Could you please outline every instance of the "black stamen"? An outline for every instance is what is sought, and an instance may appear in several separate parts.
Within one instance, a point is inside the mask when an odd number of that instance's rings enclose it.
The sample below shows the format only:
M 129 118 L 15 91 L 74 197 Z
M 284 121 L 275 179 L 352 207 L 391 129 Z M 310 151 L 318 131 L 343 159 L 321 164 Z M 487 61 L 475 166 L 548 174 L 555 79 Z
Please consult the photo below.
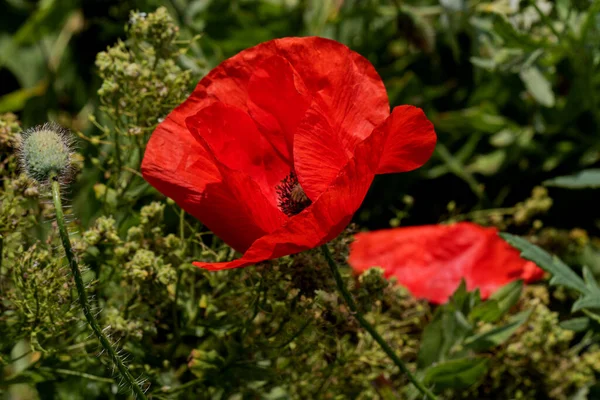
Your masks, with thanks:
M 276 186 L 276 191 L 278 195 L 278 205 L 283 212 L 290 217 L 299 213 L 311 204 L 312 202 L 306 195 L 300 185 L 294 172 L 292 171 L 289 175 L 284 178 L 279 185 Z

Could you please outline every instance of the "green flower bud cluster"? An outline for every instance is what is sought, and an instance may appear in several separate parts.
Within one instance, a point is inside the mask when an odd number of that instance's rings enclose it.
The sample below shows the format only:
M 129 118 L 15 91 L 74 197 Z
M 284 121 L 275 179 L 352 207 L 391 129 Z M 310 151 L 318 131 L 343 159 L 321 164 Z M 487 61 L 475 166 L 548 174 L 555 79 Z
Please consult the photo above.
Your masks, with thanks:
M 0 114 L 0 176 L 12 176 L 16 174 L 17 166 L 15 151 L 19 144 L 19 139 L 20 125 L 15 115 L 11 113 Z
M 133 257 L 124 267 L 124 277 L 131 280 L 132 282 L 151 281 L 156 281 L 161 284 L 167 286 L 174 283 L 176 275 L 174 270 L 159 257 L 152 251 L 145 249 L 140 249 L 135 252 Z
M 148 46 L 156 51 L 159 57 L 168 58 L 170 55 L 179 51 L 173 42 L 176 40 L 179 34 L 179 27 L 175 25 L 165 7 L 160 7 L 155 12 L 148 14 L 141 12 L 131 12 L 128 30 L 131 38 L 138 43 L 142 44 L 146 42 Z
M 385 279 L 383 269 L 375 267 L 376 268 L 371 268 L 360 275 L 358 279 L 358 285 L 356 298 L 358 303 L 362 305 L 366 310 L 370 310 L 373 304 L 379 301 L 380 302 L 384 294 L 384 290 L 389 286 L 389 281 Z
M 150 204 L 141 208 L 140 213 L 140 223 L 145 226 L 152 225 L 158 225 L 163 219 L 164 215 L 165 203 L 154 202 Z
M 524 226 L 531 225 L 535 230 L 539 230 L 543 225 L 542 221 L 536 218 L 547 213 L 552 206 L 553 200 L 549 196 L 548 191 L 545 187 L 539 186 L 532 190 L 530 197 L 520 202 L 509 208 L 483 210 L 475 211 L 465 215 L 471 220 L 482 225 L 491 225 L 495 226 L 501 230 L 506 230 L 511 226 Z M 449 211 L 454 211 L 455 204 L 453 203 L 449 204 Z M 464 219 L 463 215 L 460 219 Z
M 23 246 L 5 251 L 5 259 L 9 270 L 2 273 L 8 273 L 11 278 L 11 286 L 0 285 L 3 303 L 0 310 L 4 312 L 4 317 L 0 319 L 0 329 L 3 333 L 3 337 L 10 337 L 13 344 L 22 339 L 29 339 L 34 350 L 52 351 L 51 344 L 57 336 L 63 335 L 71 329 L 72 323 L 78 319 L 78 309 L 72 309 L 72 297 L 69 276 L 62 266 L 62 259 L 41 244 L 36 244 L 24 250 Z
M 131 12 L 130 24 L 127 28 L 129 38 L 126 42 L 120 41 L 108 50 L 97 55 L 96 64 L 103 82 L 98 92 L 102 105 L 101 109 L 109 119 L 113 121 L 119 130 L 118 134 L 134 137 L 147 136 L 166 114 L 185 99 L 191 88 L 191 71 L 180 68 L 176 62 L 177 58 L 188 50 L 177 43 L 179 30 L 163 6 L 151 14 Z M 127 121 L 123 128 L 123 120 Z
M 515 225 L 520 226 L 530 223 L 535 216 L 546 213 L 551 207 L 554 201 L 548 196 L 548 192 L 545 187 L 537 186 L 532 191 L 531 197 L 522 202 L 517 204 L 513 215 Z

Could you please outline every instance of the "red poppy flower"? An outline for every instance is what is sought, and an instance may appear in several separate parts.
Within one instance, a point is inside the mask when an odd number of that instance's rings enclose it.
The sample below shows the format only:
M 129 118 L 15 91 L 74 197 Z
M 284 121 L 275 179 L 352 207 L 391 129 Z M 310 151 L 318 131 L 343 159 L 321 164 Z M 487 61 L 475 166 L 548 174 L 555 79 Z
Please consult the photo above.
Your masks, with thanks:
M 522 279 L 529 282 L 539 279 L 543 276 L 543 271 L 532 262 L 522 259 L 518 252 L 499 237 L 495 228 L 487 228 L 468 222 L 463 222 L 450 225 L 429 225 L 392 229 L 358 234 L 350 249 L 349 263 L 355 271 L 362 272 L 375 265 L 383 268 L 387 277 L 396 277 L 399 283 L 408 288 L 415 297 L 426 299 L 434 303 L 445 303 L 464 278 L 469 291 L 479 287 L 482 298 L 487 298 L 497 289 L 513 280 Z
M 223 62 L 201 80 L 189 98 L 172 112 L 155 130 L 147 146 L 141 170 L 146 180 L 202 222 L 229 245 L 245 255 L 236 261 L 215 264 L 196 262 L 197 266 L 213 270 L 240 267 L 310 249 L 325 243 L 339 235 L 360 205 L 375 174 L 410 171 L 426 162 L 434 149 L 436 138 L 432 125 L 420 109 L 410 106 L 396 107 L 391 114 L 384 85 L 372 65 L 364 58 L 338 42 L 317 37 L 276 39 L 250 48 Z

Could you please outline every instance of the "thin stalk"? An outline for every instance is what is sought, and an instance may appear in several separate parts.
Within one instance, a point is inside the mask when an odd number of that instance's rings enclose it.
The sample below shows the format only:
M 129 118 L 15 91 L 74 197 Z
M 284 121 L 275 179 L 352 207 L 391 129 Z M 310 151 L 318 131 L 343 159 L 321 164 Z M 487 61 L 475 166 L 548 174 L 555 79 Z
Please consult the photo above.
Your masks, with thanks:
M 174 340 L 171 349 L 171 357 L 174 358 L 176 350 L 181 338 L 180 329 L 180 324 L 178 312 L 178 304 L 181 282 L 183 275 L 182 265 L 180 265 L 177 272 L 177 277 L 174 298 L 172 306 L 174 333 Z M 188 243 L 185 240 L 185 211 L 181 208 L 179 216 L 179 232 L 182 245 L 182 258 L 184 257 Z
M 73 253 L 68 231 L 66 226 L 61 199 L 60 184 L 56 177 L 51 177 L 52 199 L 56 210 L 56 219 L 62 244 L 74 278 L 78 294 L 78 298 L 87 322 L 116 367 L 123 379 L 132 389 L 136 396 L 143 400 L 147 400 L 145 393 L 138 385 L 128 369 L 123 362 L 100 327 L 91 309 L 86 292 L 80 269 Z
M 420 382 L 416 379 L 403 362 L 385 340 L 380 335 L 377 331 L 365 318 L 358 308 L 351 294 L 345 285 L 337 264 L 333 258 L 329 249 L 326 244 L 320 247 L 328 264 L 336 282 L 337 288 L 344 299 L 353 315 L 360 324 L 372 337 L 386 354 L 407 377 L 412 384 L 424 395 L 431 400 L 437 400 L 436 396 Z
M 536 2 L 537 1 L 531 1 L 531 4 L 539 16 L 540 18 L 556 37 L 556 38 L 560 40 L 562 36 L 561 35 L 556 29 L 553 24 L 551 20 L 543 12 L 539 7 Z

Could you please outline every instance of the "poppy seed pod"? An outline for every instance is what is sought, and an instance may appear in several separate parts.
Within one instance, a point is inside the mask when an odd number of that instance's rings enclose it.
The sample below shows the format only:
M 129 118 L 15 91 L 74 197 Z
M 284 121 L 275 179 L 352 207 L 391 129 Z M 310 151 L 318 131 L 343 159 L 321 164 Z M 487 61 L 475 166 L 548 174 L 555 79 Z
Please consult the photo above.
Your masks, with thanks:
M 71 171 L 72 144 L 67 130 L 54 123 L 48 123 L 23 132 L 19 149 L 21 166 L 24 172 L 32 179 L 42 184 L 46 183 L 53 178 L 63 182 L 69 179 Z

